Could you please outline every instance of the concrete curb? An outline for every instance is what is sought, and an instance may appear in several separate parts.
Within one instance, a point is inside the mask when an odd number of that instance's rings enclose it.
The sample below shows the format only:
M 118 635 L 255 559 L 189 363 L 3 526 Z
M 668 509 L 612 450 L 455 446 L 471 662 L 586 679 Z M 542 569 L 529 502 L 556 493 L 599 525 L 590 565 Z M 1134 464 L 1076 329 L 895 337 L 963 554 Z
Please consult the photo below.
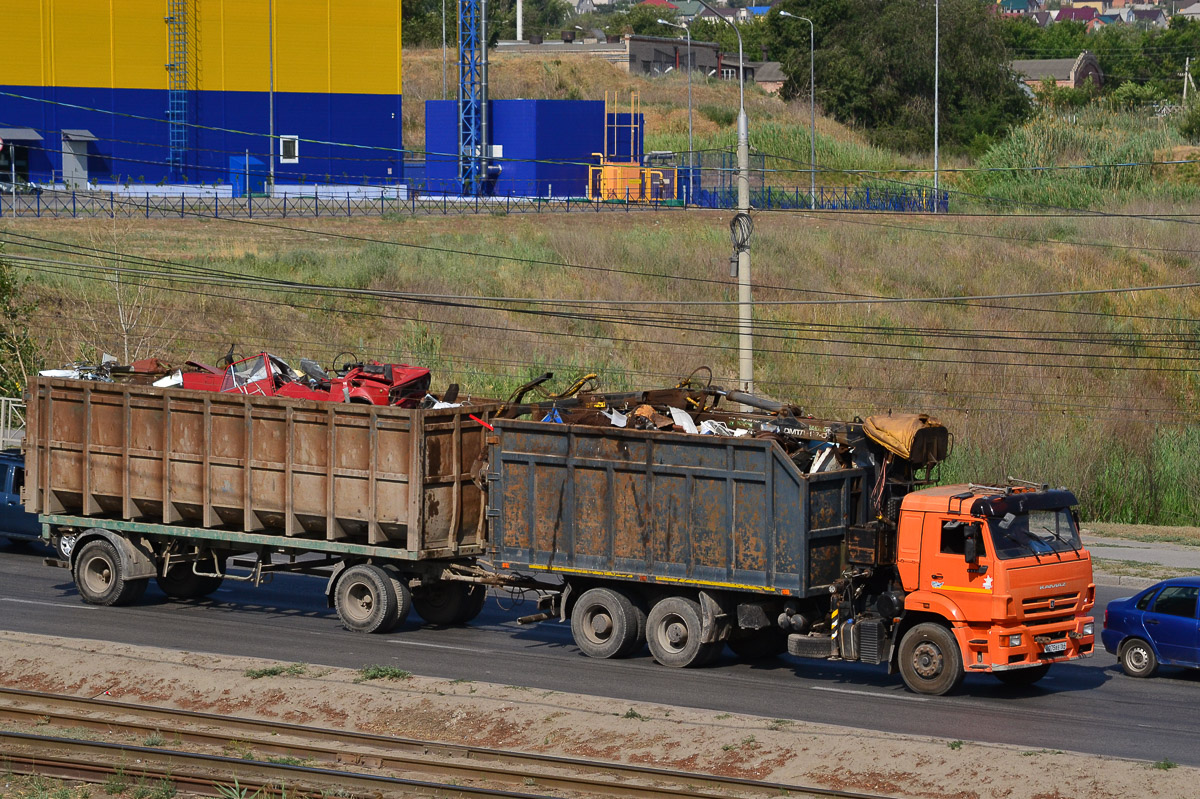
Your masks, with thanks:
M 1111 587 L 1126 587 L 1136 589 L 1140 589 L 1145 588 L 1160 582 L 1160 579 L 1143 577 L 1116 575 L 1101 573 L 1094 573 L 1093 579 L 1096 585 Z

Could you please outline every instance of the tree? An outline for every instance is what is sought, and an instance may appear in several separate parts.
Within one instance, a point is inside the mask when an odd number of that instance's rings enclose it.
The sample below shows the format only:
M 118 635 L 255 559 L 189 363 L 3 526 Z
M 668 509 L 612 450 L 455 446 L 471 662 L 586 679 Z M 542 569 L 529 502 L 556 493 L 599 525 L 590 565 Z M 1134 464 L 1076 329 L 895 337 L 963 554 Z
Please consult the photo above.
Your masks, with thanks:
M 864 127 L 875 143 L 907 151 L 924 151 L 933 147 L 934 9 L 931 0 L 787 0 L 775 8 L 812 19 L 815 27 L 817 99 L 826 111 L 841 121 Z M 999 20 L 979 0 L 940 0 L 940 132 L 942 144 L 964 148 L 980 135 L 993 136 L 1029 115 L 1029 100 L 1010 71 Z M 774 36 L 774 51 L 788 79 L 782 89 L 786 99 L 807 92 L 809 27 L 779 16 L 775 9 L 766 17 Z
M 636 5 L 625 10 L 612 14 L 604 28 L 606 34 L 613 35 L 631 34 L 673 37 L 678 34 L 679 30 L 657 23 L 658 18 L 673 22 L 677 14 L 676 10 L 658 6 Z
M 0 244 L 0 317 L 4 326 L 0 333 L 0 395 L 7 397 L 19 397 L 42 366 L 42 361 L 35 343 L 29 332 L 30 319 L 36 308 L 36 303 L 24 300 L 25 281 L 17 276 L 13 266 L 4 258 Z

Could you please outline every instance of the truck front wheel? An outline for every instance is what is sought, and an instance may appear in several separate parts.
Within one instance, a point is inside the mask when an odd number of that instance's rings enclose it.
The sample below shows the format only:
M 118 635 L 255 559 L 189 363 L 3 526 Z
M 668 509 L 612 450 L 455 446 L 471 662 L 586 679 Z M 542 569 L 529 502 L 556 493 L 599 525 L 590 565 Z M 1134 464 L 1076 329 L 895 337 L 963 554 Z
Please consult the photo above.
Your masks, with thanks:
M 939 624 L 926 622 L 916 625 L 907 632 L 902 639 L 898 656 L 901 674 L 907 687 L 917 693 L 940 696 L 956 690 L 961 684 L 964 677 L 962 658 L 956 639 L 950 630 Z
M 654 659 L 662 665 L 679 668 L 705 665 L 713 660 L 723 647 L 723 642 L 701 643 L 702 617 L 699 602 L 682 597 L 667 597 L 657 602 L 649 612 L 646 632 L 647 642 Z
M 73 577 L 81 597 L 88 604 L 107 606 L 125 605 L 134 602 L 142 596 L 148 584 L 148 578 L 130 580 L 125 578 L 122 561 L 115 547 L 109 541 L 97 539 L 88 542 L 80 551 L 75 561 Z

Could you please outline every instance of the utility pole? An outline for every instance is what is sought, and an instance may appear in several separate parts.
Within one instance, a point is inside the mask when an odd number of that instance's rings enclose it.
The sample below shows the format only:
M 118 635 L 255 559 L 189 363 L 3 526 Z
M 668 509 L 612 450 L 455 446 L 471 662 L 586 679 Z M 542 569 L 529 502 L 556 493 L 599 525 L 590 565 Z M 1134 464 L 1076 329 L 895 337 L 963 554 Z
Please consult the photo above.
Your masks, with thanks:
M 274 96 L 274 43 L 273 39 L 274 29 L 273 0 L 268 0 L 268 43 L 269 65 L 269 143 L 268 152 L 269 172 L 267 192 L 268 196 L 272 196 L 275 183 L 275 154 L 276 146 Z
M 748 118 L 746 114 L 744 102 L 744 56 L 742 38 L 737 25 L 714 9 L 704 0 L 698 1 L 717 17 L 733 28 L 738 40 L 739 113 L 737 119 L 738 211 L 731 226 L 737 260 L 737 273 L 739 293 L 739 319 L 738 326 L 739 356 L 739 388 L 746 393 L 753 393 L 753 314 L 749 240 L 753 227 L 750 215 Z
M 935 12 L 935 74 L 934 97 L 934 210 L 936 214 L 940 197 L 939 174 L 939 100 L 940 38 L 940 17 L 939 0 L 934 0 Z
M 1185 60 L 1185 69 L 1182 74 L 1183 82 L 1182 103 L 1185 108 L 1187 106 L 1189 85 L 1190 83 L 1194 89 L 1194 85 L 1190 71 L 1190 55 Z

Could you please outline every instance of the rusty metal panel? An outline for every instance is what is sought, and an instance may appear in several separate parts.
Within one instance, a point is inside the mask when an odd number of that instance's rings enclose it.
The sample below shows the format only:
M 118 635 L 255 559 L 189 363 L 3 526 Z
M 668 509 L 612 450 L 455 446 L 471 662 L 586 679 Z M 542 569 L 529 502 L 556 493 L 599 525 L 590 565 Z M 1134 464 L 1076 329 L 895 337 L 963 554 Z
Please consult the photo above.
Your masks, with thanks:
M 441 410 L 413 410 L 79 381 L 40 379 L 30 388 L 26 456 L 31 467 L 28 483 L 29 509 L 44 512 L 260 532 L 293 539 L 312 539 L 397 548 L 408 557 L 447 557 L 482 553 L 486 542 L 483 496 L 470 477 L 471 467 L 484 448 L 486 429 L 467 414 L 487 420 L 496 409 L 492 404 Z
M 817 593 L 830 567 L 840 571 L 845 529 L 865 515 L 861 469 L 805 476 L 773 441 L 506 420 L 500 420 L 490 447 L 489 506 L 495 559 L 520 568 L 741 589 Z

